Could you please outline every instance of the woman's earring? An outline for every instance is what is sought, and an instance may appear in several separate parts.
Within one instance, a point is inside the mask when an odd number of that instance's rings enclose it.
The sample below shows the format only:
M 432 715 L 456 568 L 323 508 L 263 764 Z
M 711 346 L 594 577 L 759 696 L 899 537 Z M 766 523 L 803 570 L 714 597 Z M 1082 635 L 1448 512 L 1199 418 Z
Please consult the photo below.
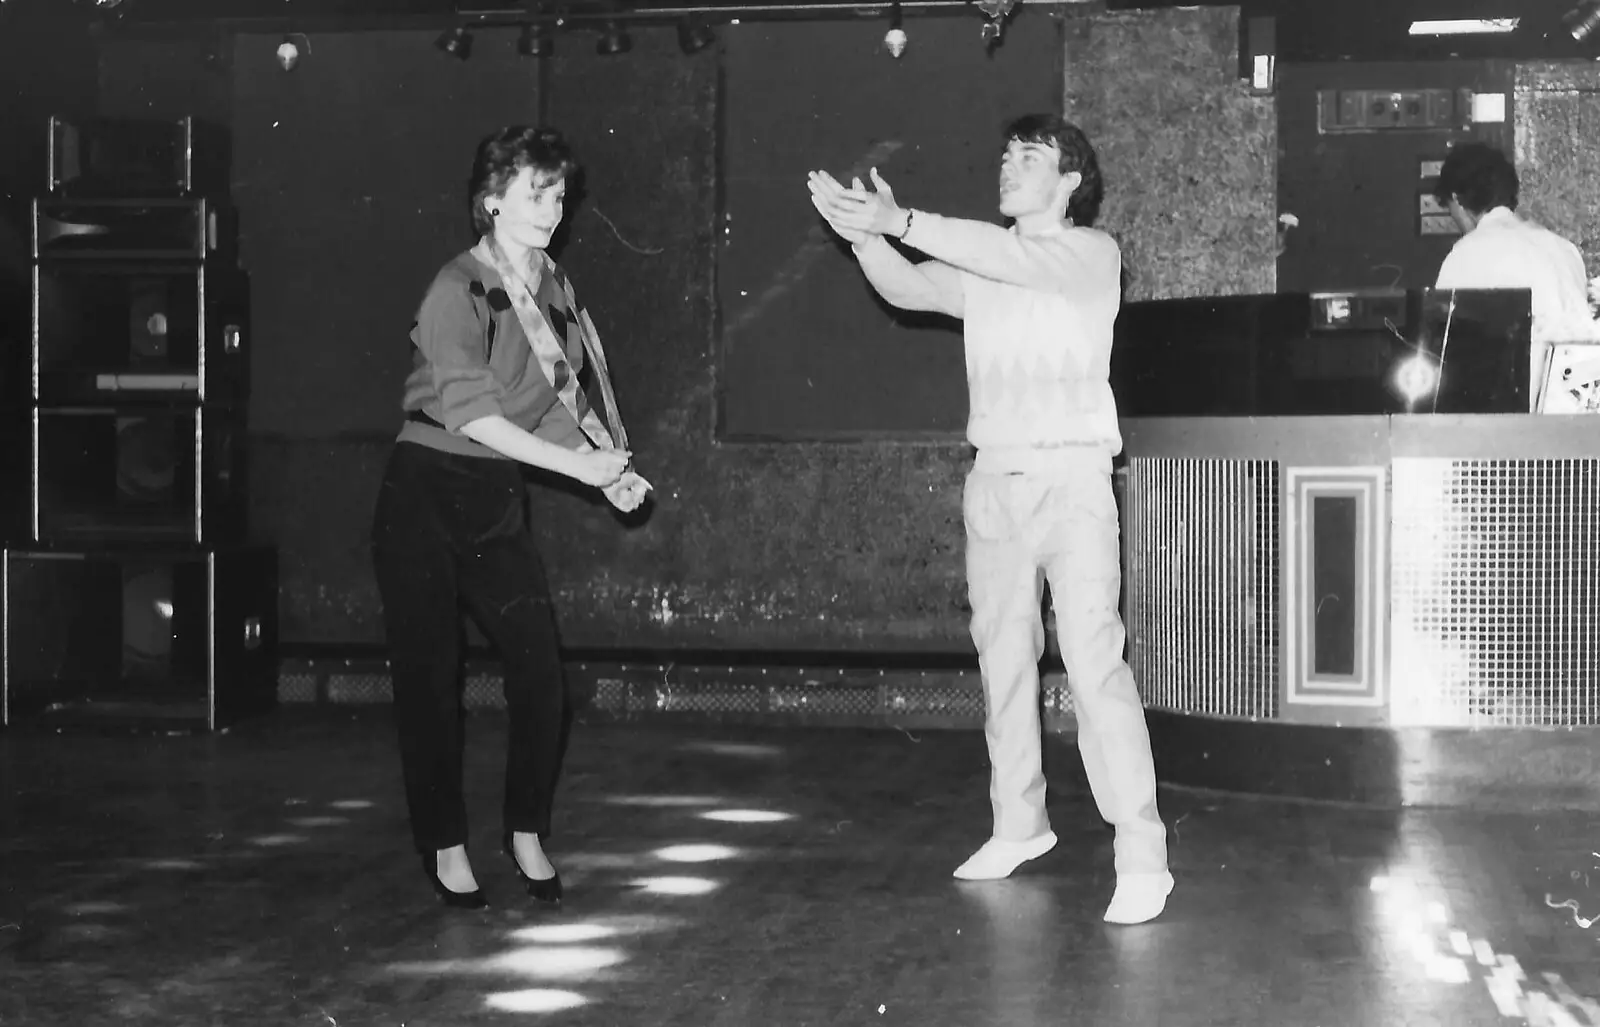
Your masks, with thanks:
M 499 216 L 500 212 L 498 208 L 491 208 L 489 212 L 491 217 L 495 217 Z

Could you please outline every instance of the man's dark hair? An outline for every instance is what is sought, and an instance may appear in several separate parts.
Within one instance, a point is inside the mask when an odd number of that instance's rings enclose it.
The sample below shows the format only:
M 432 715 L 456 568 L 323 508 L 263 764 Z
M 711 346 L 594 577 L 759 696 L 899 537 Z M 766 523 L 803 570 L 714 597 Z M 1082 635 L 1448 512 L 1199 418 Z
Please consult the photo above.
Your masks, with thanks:
M 1098 215 L 1104 192 L 1104 188 L 1096 154 L 1083 131 L 1074 124 L 1055 114 L 1031 114 L 1017 118 L 1006 126 L 1004 135 L 1007 143 L 1012 141 L 1052 145 L 1060 151 L 1059 171 L 1064 175 L 1077 171 L 1083 179 L 1068 201 L 1066 212 L 1075 225 L 1090 227 Z
M 511 181 L 524 167 L 532 167 L 541 179 L 573 179 L 579 174 L 580 168 L 562 134 L 556 130 L 542 127 L 508 126 L 483 139 L 477 148 L 469 184 L 469 208 L 475 230 L 481 235 L 491 231 L 493 220 L 486 208 L 486 198 L 503 194 Z
M 1514 211 L 1518 204 L 1519 182 L 1516 170 L 1510 160 L 1498 149 L 1485 143 L 1471 142 L 1454 146 L 1443 163 L 1434 197 L 1447 206 L 1452 197 L 1471 213 L 1479 215 L 1501 205 Z

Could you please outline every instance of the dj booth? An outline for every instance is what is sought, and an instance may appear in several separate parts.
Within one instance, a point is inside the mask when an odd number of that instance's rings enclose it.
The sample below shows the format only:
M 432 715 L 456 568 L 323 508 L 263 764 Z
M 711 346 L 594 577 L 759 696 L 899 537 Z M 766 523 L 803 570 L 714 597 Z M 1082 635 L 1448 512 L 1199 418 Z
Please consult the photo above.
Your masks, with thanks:
M 1123 414 L 1126 464 L 1120 473 L 1129 657 L 1148 707 L 1163 778 L 1201 786 L 1358 801 L 1458 804 L 1495 796 L 1522 804 L 1593 804 L 1595 724 L 1600 724 L 1600 419 L 1569 411 L 1592 409 L 1591 344 L 1531 348 L 1528 292 L 1420 290 L 1211 298 L 1129 304 L 1119 320 L 1113 379 Z

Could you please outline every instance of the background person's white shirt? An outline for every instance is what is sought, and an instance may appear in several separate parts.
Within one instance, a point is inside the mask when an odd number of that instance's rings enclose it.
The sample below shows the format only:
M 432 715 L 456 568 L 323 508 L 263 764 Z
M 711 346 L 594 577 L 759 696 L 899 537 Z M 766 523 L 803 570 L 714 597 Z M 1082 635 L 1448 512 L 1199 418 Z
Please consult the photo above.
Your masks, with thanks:
M 1535 408 L 1549 346 L 1556 343 L 1600 341 L 1600 328 L 1591 316 L 1587 294 L 1587 278 L 1583 255 L 1573 243 L 1502 206 L 1483 213 L 1474 229 L 1457 241 L 1441 266 L 1435 286 L 1450 289 L 1530 289 L 1531 295 L 1530 410 Z

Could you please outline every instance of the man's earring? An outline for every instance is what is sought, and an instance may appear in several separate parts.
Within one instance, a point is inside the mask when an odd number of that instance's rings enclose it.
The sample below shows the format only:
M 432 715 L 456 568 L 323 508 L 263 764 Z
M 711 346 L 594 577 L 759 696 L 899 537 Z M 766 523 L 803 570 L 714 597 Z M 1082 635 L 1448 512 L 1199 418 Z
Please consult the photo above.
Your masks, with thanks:
M 500 213 L 499 208 L 492 208 L 488 211 L 491 217 L 498 217 Z

